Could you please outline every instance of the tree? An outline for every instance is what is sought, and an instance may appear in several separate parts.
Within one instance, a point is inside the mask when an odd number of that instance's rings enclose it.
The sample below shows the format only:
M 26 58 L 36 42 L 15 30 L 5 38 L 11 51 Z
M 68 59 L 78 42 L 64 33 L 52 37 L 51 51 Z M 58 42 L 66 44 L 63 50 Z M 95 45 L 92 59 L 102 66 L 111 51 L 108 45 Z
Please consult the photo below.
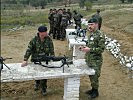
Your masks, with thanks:
M 86 9 L 87 11 L 91 9 L 92 7 L 92 3 L 90 1 L 86 1 L 85 3 Z
M 68 3 L 70 7 L 71 1 L 72 0 L 68 0 Z
M 66 8 L 67 6 L 67 0 L 64 0 L 64 4 Z
M 123 3 L 126 1 L 124 0 L 119 0 Z
M 79 4 L 80 8 L 84 8 L 85 4 L 85 0 L 80 0 Z
M 41 9 L 44 9 L 47 4 L 47 1 L 45 0 L 38 0 L 39 4 L 41 7 Z
M 128 3 L 133 3 L 133 0 L 128 0 Z

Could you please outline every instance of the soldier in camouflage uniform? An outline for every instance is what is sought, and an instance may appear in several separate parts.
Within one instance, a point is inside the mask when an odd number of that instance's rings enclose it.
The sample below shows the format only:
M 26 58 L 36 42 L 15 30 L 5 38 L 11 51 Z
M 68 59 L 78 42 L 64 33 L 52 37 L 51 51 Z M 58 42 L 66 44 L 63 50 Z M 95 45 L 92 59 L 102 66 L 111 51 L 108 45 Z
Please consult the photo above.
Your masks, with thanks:
M 58 41 L 61 37 L 61 20 L 63 12 L 62 9 L 59 9 L 57 15 L 58 13 L 58 26 L 57 37 Z
M 67 9 L 67 14 L 69 15 L 68 19 L 69 25 L 71 24 L 72 14 L 70 10 L 71 9 Z
M 60 27 L 61 25 L 61 31 L 60 29 L 61 33 L 60 31 L 61 35 L 61 40 L 64 40 L 66 36 L 66 30 L 65 29 L 67 28 L 68 24 L 68 20 L 69 16 L 66 11 L 66 9 L 63 9 L 63 13 L 61 18 L 61 22 Z
M 73 19 L 74 17 L 75 25 L 76 23 L 75 29 L 80 28 L 81 30 L 81 18 L 82 18 L 84 17 L 80 14 L 76 12 L 78 11 L 74 10 L 73 13 L 74 11 Z
M 31 61 L 36 58 L 38 54 L 43 53 L 44 53 L 48 56 L 54 55 L 54 48 L 53 43 L 50 37 L 48 36 L 47 31 L 47 27 L 43 26 L 40 26 L 38 29 L 37 37 L 36 35 L 29 43 L 28 47 L 24 56 L 24 61 L 22 62 L 21 67 L 23 67 L 27 65 L 28 64 L 28 60 L 31 55 Z M 39 86 L 41 86 L 42 90 L 42 94 L 45 95 L 46 95 L 47 81 L 47 79 L 42 79 L 44 80 L 36 80 L 35 83 L 35 91 L 38 90 L 39 90 Z
M 96 18 L 98 21 L 98 29 L 100 30 L 101 29 L 102 21 L 102 17 L 100 15 L 100 9 L 97 9 L 97 13 L 96 14 L 92 16 L 92 18 Z
M 91 33 L 89 37 L 88 36 L 88 41 L 87 46 L 80 46 L 80 48 L 79 49 L 84 52 L 86 52 L 86 57 L 85 55 L 86 62 L 89 67 L 94 69 L 95 71 L 95 75 L 91 75 L 89 76 L 92 88 L 92 89 L 87 91 L 86 93 L 92 98 L 98 97 L 99 95 L 98 89 L 99 85 L 99 80 L 98 80 L 100 76 L 101 71 L 102 61 L 103 61 L 102 54 L 105 48 L 105 37 L 103 33 L 99 30 L 98 29 L 98 20 L 94 18 L 90 19 L 88 22 L 88 26 L 89 30 Z
M 53 35 L 53 9 L 50 9 L 50 11 L 48 15 L 48 16 L 50 27 L 49 35 L 51 36 L 52 33 Z
M 53 16 L 53 24 L 54 30 L 53 35 L 53 39 L 57 38 L 57 39 L 61 38 L 59 37 L 60 31 L 60 15 L 59 15 L 57 10 L 55 8 Z

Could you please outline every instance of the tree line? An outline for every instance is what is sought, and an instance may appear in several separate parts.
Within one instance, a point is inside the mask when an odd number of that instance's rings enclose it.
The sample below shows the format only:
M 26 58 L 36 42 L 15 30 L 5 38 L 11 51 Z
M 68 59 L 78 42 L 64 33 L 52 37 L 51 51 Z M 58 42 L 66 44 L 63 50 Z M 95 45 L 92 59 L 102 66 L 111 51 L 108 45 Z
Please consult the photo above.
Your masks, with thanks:
M 119 0 L 123 3 L 128 2 L 129 3 L 133 3 L 133 0 Z
M 84 8 L 84 6 L 91 6 L 92 1 L 93 2 L 99 1 L 101 0 L 1 0 L 1 2 L 0 0 L 1 4 L 6 4 L 4 5 L 9 4 L 7 5 L 16 4 L 20 4 L 25 6 L 28 5 L 34 7 L 41 7 L 43 10 L 47 4 L 51 4 L 57 2 L 61 2 L 64 6 L 65 4 L 65 8 L 67 5 L 70 6 L 70 4 L 74 1 L 80 4 L 78 5 L 82 8 Z M 125 2 L 132 3 L 133 1 L 133 0 L 119 0 L 123 3 L 127 3 Z

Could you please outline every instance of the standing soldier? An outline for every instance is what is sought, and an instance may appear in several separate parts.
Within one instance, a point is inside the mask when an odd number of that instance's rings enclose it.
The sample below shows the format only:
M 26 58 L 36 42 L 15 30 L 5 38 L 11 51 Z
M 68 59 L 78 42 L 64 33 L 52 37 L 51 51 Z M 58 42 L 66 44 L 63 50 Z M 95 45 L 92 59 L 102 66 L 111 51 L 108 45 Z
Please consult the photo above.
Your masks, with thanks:
M 28 47 L 24 56 L 24 60 L 21 65 L 21 67 L 23 67 L 27 65 L 28 64 L 28 60 L 31 55 L 31 61 L 32 63 L 34 58 L 35 60 L 40 53 L 44 53 L 48 56 L 54 56 L 54 48 L 53 43 L 50 37 L 48 36 L 47 31 L 47 27 L 43 26 L 40 26 L 38 29 L 37 37 L 36 35 L 29 43 Z M 35 91 L 40 89 L 39 88 L 41 85 L 41 90 L 43 91 L 41 91 L 43 95 L 46 95 L 47 83 L 47 79 L 44 79 L 40 80 L 35 80 Z
M 70 11 L 70 9 L 67 9 L 67 14 L 69 15 L 68 19 L 69 25 L 71 24 L 72 14 Z
M 61 40 L 63 41 L 65 39 L 66 35 L 66 29 L 68 25 L 68 19 L 69 15 L 66 13 L 66 9 L 63 9 L 63 13 L 61 19 Z
M 80 14 L 76 12 L 78 11 L 75 10 L 73 11 L 74 13 L 73 17 L 76 25 L 75 28 L 76 29 L 79 27 L 81 30 L 81 18 L 82 18 L 84 17 Z
M 95 75 L 91 75 L 89 76 L 92 88 L 92 89 L 87 91 L 86 93 L 92 98 L 95 98 L 99 96 L 98 88 L 99 86 L 99 80 L 98 80 L 100 76 L 101 71 L 102 61 L 103 61 L 102 54 L 105 48 L 105 37 L 103 33 L 99 30 L 98 29 L 98 20 L 94 18 L 93 18 L 89 20 L 88 23 L 88 28 L 91 34 L 90 35 L 88 38 L 88 41 L 87 46 L 80 46 L 79 49 L 84 52 L 86 52 L 86 57 L 85 55 L 87 65 L 91 68 L 93 68 L 95 71 Z
M 54 40 L 57 36 L 58 26 L 58 19 L 59 21 L 57 11 L 58 10 L 54 9 L 53 14 L 53 38 Z
M 52 33 L 53 35 L 53 10 L 51 8 L 48 16 L 50 27 L 49 35 L 51 36 Z
M 57 39 L 59 40 L 61 37 L 61 23 L 62 13 L 63 13 L 62 9 L 59 9 L 57 15 L 58 13 L 58 25 L 57 29 L 58 27 L 57 32 Z
M 98 21 L 98 29 L 100 30 L 101 29 L 102 21 L 102 17 L 100 15 L 100 9 L 97 9 L 97 13 L 96 14 L 92 16 L 92 18 L 96 18 Z

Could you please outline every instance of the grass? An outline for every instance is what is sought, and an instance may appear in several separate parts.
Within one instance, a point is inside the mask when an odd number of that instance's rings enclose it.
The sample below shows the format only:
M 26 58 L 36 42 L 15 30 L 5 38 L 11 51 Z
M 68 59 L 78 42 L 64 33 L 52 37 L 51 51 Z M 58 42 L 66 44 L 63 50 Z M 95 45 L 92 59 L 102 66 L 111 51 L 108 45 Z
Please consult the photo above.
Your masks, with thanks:
M 1 29 L 6 29 L 18 26 L 29 25 L 43 24 L 47 24 L 48 22 L 48 11 L 44 10 L 38 11 L 40 10 L 32 11 L 24 11 L 20 13 L 22 14 L 19 14 L 21 10 L 20 11 L 14 10 L 15 11 L 6 10 L 4 11 L 2 11 L 1 22 Z
M 1 29 L 4 30 L 18 26 L 31 25 L 42 24 L 46 24 L 47 26 L 48 22 L 48 9 L 46 10 L 38 10 L 30 11 L 26 10 L 28 11 L 24 10 L 26 11 L 22 10 L 18 11 L 13 10 L 15 11 L 8 10 L 2 11 L 1 22 Z M 76 11 L 80 12 L 83 16 L 85 16 L 92 13 L 93 11 L 94 13 L 94 10 L 88 11 L 87 11 L 83 9 L 79 9 Z M 71 7 L 71 11 L 72 11 L 78 8 L 79 7 Z M 21 11 L 21 15 L 20 13 Z

